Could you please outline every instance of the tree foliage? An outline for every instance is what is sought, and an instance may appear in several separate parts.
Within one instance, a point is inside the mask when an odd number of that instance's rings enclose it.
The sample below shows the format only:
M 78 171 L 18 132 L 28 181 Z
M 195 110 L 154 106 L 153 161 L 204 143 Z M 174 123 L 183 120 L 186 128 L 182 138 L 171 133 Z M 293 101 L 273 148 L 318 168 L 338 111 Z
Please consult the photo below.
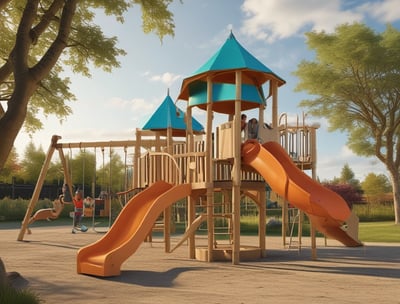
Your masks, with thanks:
M 72 182 L 75 187 L 82 189 L 80 190 L 85 190 L 84 193 L 85 196 L 93 196 L 89 189 L 85 189 L 85 187 L 95 185 L 98 183 L 96 163 L 96 154 L 85 150 L 81 150 L 77 155 L 69 159 L 69 166 Z
M 67 67 L 74 73 L 79 73 L 90 78 L 90 66 L 109 71 L 119 66 L 118 57 L 124 55 L 125 51 L 117 47 L 117 37 L 106 37 L 95 21 L 96 13 L 102 11 L 107 15 L 113 16 L 122 23 L 130 7 L 138 4 L 141 8 L 144 33 L 155 32 L 161 39 L 166 35 L 174 35 L 173 14 L 167 9 L 172 0 L 91 0 L 87 1 L 73 0 L 0 0 L 0 136 L 1 140 L 0 151 L 0 169 L 2 168 L 12 148 L 16 137 L 23 125 L 30 133 L 43 127 L 38 115 L 56 115 L 61 121 L 71 114 L 71 108 L 68 103 L 76 99 L 69 87 L 70 81 L 63 73 Z
M 73 188 L 83 190 L 85 196 L 98 196 L 100 191 L 104 191 L 114 193 L 127 190 L 126 179 L 125 175 L 127 174 L 125 164 L 117 150 L 105 148 L 101 148 L 94 152 L 86 149 L 81 149 L 77 151 L 72 149 L 64 151 L 66 161 Z M 7 160 L 7 166 L 1 171 L 0 178 L 0 182 L 11 183 L 14 176 L 17 184 L 36 184 L 46 157 L 46 155 L 41 146 L 37 147 L 33 142 L 29 142 L 25 148 L 21 161 L 19 161 L 15 152 L 10 154 L 13 160 Z M 45 183 L 61 186 L 64 182 L 64 171 L 60 159 L 56 157 L 57 152 L 51 161 L 45 176 Z
M 13 148 L 10 153 L 4 166 L 0 171 L 0 182 L 5 183 L 12 183 L 14 177 L 17 177 L 20 173 L 21 167 L 18 160 L 18 156 L 17 152 L 15 148 Z
M 359 203 L 363 201 L 362 193 L 356 188 L 352 185 L 347 183 L 324 183 L 323 185 L 327 188 L 335 192 L 341 196 L 346 202 L 351 209 L 352 205 L 356 203 Z
M 315 51 L 315 58 L 311 61 L 302 60 L 294 74 L 300 79 L 296 90 L 305 90 L 314 98 L 302 101 L 300 105 L 306 108 L 311 115 L 318 117 L 327 117 L 329 124 L 329 130 L 348 132 L 348 147 L 359 156 L 375 156 L 387 167 L 391 180 L 394 196 L 395 221 L 399 224 L 400 216 L 400 189 L 399 185 L 400 153 L 400 32 L 390 25 L 381 33 L 375 32 L 363 24 L 356 23 L 340 25 L 331 35 L 325 32 L 310 32 L 306 34 L 308 46 Z
M 30 183 L 35 184 L 38 179 L 43 164 L 46 156 L 44 151 L 42 147 L 36 148 L 33 142 L 30 142 L 25 149 L 24 153 L 24 157 L 21 163 L 21 177 L 25 183 Z
M 354 172 L 353 171 L 347 163 L 343 166 L 343 167 L 341 171 L 340 180 L 343 183 L 350 183 L 354 180 L 355 176 Z
M 97 172 L 97 180 L 100 185 L 102 190 L 116 194 L 115 193 L 125 189 L 125 165 L 122 160 L 119 154 L 118 154 L 112 149 L 108 152 L 112 155 L 108 155 L 108 159 L 101 166 Z
M 382 174 L 369 173 L 361 184 L 361 186 L 363 190 L 365 195 L 380 195 L 385 194 L 391 191 L 391 186 L 389 181 L 386 175 Z

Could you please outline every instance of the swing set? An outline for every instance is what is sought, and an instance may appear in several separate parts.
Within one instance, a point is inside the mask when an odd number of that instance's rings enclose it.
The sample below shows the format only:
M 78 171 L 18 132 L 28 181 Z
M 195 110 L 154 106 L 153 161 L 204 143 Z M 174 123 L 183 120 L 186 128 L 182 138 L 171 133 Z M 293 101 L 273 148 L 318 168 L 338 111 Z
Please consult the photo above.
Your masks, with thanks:
M 71 204 L 73 200 L 71 194 L 74 194 L 72 168 L 69 163 L 72 159 L 72 149 L 79 149 L 83 155 L 82 160 L 82 187 L 75 190 L 81 191 L 84 196 L 84 205 L 83 216 L 92 218 L 92 230 L 99 233 L 106 233 L 112 223 L 112 193 L 111 189 L 112 181 L 112 161 L 113 149 L 118 148 L 123 148 L 124 158 L 124 177 L 123 186 L 125 189 L 123 193 L 127 192 L 130 183 L 128 166 L 127 162 L 128 148 L 135 146 L 135 141 L 119 141 L 97 142 L 57 143 L 62 138 L 54 134 L 49 148 L 36 185 L 21 226 L 18 240 L 22 240 L 24 236 L 25 232 L 32 233 L 28 226 L 39 220 L 54 220 L 58 218 L 62 211 L 65 204 Z M 64 184 L 66 188 L 61 196 L 53 201 L 53 208 L 40 209 L 33 213 L 46 177 L 51 160 L 56 150 L 60 158 L 64 174 Z M 92 183 L 91 196 L 85 196 L 85 182 L 87 166 L 86 161 L 86 149 L 93 148 L 95 157 L 94 168 L 94 177 Z M 100 192 L 96 198 L 97 150 L 101 149 L 102 173 Z M 107 169 L 105 164 L 106 152 L 106 148 L 108 148 L 109 163 Z M 102 222 L 107 218 L 107 226 L 97 226 Z M 69 150 L 69 154 L 67 158 L 64 153 L 65 148 Z M 119 199 L 122 208 L 124 204 L 121 199 Z M 124 195 L 125 203 L 128 196 Z M 69 215 L 73 218 L 73 212 Z M 106 175 L 108 172 L 108 180 Z M 119 192 L 115 194 L 118 196 Z
M 167 145 L 167 140 L 159 133 L 148 130 L 136 129 L 136 140 L 59 143 L 61 136 L 53 135 L 32 196 L 25 214 L 17 240 L 22 241 L 26 232 L 30 232 L 29 225 L 38 220 L 54 220 L 58 218 L 65 204 L 72 203 L 72 196 L 74 192 L 72 174 L 72 169 L 69 163 L 72 159 L 72 149 L 79 149 L 82 154 L 82 184 L 80 189 L 84 196 L 84 203 L 83 216 L 92 219 L 92 230 L 98 233 L 106 233 L 113 223 L 112 199 L 117 198 L 121 209 L 134 196 L 148 186 L 150 180 L 154 178 L 153 173 L 142 174 L 145 168 L 149 164 L 147 158 L 141 158 L 142 154 L 148 155 L 151 150 L 159 151 Z M 46 176 L 52 159 L 57 150 L 64 174 L 64 184 L 67 188 L 64 194 L 53 202 L 53 208 L 41 209 L 34 212 Z M 112 168 L 112 157 L 115 149 L 123 149 L 124 178 L 121 192 L 112 193 L 111 188 L 112 182 L 115 178 Z M 94 172 L 91 188 L 91 196 L 85 196 L 85 183 L 88 167 L 86 153 L 90 149 L 94 149 L 95 161 L 93 168 Z M 101 151 L 102 175 L 100 179 L 100 190 L 96 191 L 97 187 L 96 183 L 98 151 Z M 164 237 L 168 240 L 170 227 L 168 223 L 164 223 Z M 108 152 L 109 162 L 107 169 L 105 161 Z M 63 197 L 61 206 L 57 203 Z M 104 225 L 104 218 L 107 218 L 107 225 Z M 68 150 L 68 157 L 63 153 Z M 169 219 L 168 213 L 165 217 Z M 129 150 L 133 151 L 132 155 Z

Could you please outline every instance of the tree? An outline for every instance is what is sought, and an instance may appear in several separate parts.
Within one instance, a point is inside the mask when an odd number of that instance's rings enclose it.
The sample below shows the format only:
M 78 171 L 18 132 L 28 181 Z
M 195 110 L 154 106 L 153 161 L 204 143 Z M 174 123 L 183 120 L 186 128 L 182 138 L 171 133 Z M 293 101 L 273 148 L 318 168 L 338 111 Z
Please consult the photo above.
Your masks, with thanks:
M 4 166 L 0 171 L 0 182 L 7 183 L 12 183 L 13 177 L 16 177 L 19 173 L 21 168 L 18 162 L 18 155 L 15 148 L 13 148 L 10 153 Z
M 376 195 L 383 194 L 387 193 L 391 191 L 391 188 L 390 183 L 386 175 L 382 174 L 369 173 L 361 184 L 363 190 L 365 195 Z
M 117 21 L 123 22 L 125 13 L 134 5 L 140 5 L 142 12 L 142 24 L 144 33 L 155 32 L 161 39 L 166 35 L 174 35 L 173 14 L 167 9 L 172 0 L 92 0 L 88 1 L 70 0 L 0 0 L 0 136 L 1 140 L 0 151 L 0 170 L 3 166 L 13 146 L 16 137 L 23 126 L 31 133 L 43 127 L 36 114 L 56 115 L 61 121 L 71 113 L 71 109 L 66 102 L 74 100 L 74 95 L 69 89 L 70 80 L 62 75 L 67 65 L 72 72 L 90 76 L 89 66 L 99 67 L 107 71 L 119 66 L 118 57 L 125 54 L 124 50 L 117 47 L 117 37 L 106 37 L 99 26 L 94 23 L 96 13 L 102 10 L 108 15 L 114 15 Z
M 45 153 L 42 147 L 36 148 L 33 142 L 30 142 L 25 149 L 24 153 L 24 157 L 21 163 L 21 176 L 25 183 L 30 183 L 35 184 L 38 179 L 43 164 L 46 157 Z
M 355 175 L 353 171 L 347 163 L 343 166 L 343 167 L 341 171 L 340 180 L 343 183 L 351 183 L 354 179 Z
M 339 183 L 352 185 L 351 186 L 357 191 L 362 192 L 361 186 L 359 180 L 355 178 L 355 175 L 353 171 L 347 163 L 343 166 L 339 180 Z
M 82 150 L 74 158 L 69 161 L 69 166 L 70 172 L 72 179 L 72 184 L 78 187 L 82 190 L 86 187 L 90 185 L 97 183 L 96 178 L 96 157 L 95 153 L 92 153 L 88 151 Z M 85 188 L 84 194 L 85 196 L 92 195 L 91 191 L 87 188 Z
M 296 89 L 306 91 L 315 99 L 303 100 L 299 105 L 306 108 L 311 115 L 318 117 L 327 117 L 330 131 L 339 130 L 348 134 L 348 147 L 356 154 L 362 156 L 376 156 L 386 167 L 389 173 L 392 187 L 395 215 L 395 223 L 399 225 L 400 217 L 400 106 L 400 32 L 388 25 L 382 33 L 375 32 L 363 24 L 356 23 L 351 25 L 347 24 L 338 26 L 332 34 L 321 32 L 310 32 L 306 34 L 309 47 L 315 51 L 316 55 L 313 61 L 302 60 L 294 74 L 300 79 Z
M 347 203 L 350 208 L 352 208 L 353 203 L 359 203 L 363 201 L 363 199 L 360 191 L 355 187 L 351 184 L 347 183 L 323 183 L 324 186 L 340 195 Z
M 111 156 L 108 162 L 104 163 L 101 167 L 97 172 L 98 180 L 102 190 L 106 191 L 111 190 L 111 193 L 115 193 L 125 189 L 124 181 L 125 167 L 120 155 L 113 150 L 110 150 Z

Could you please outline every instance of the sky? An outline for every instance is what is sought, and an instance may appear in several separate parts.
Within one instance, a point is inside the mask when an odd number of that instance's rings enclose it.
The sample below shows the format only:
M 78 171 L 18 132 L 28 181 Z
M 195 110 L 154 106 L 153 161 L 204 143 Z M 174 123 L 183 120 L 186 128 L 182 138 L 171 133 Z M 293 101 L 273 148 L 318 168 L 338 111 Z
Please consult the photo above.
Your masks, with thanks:
M 179 94 L 182 80 L 191 75 L 211 57 L 224 43 L 232 31 L 239 43 L 276 74 L 287 81 L 279 90 L 279 113 L 286 113 L 291 120 L 302 119 L 305 109 L 298 107 L 299 102 L 308 97 L 304 92 L 293 92 L 298 81 L 293 74 L 301 60 L 312 60 L 313 54 L 306 44 L 305 33 L 314 30 L 332 32 L 338 24 L 361 22 L 378 32 L 383 31 L 388 22 L 400 30 L 400 7 L 397 0 L 332 0 L 328 1 L 312 0 L 175 0 L 169 7 L 174 15 L 175 35 L 164 37 L 162 44 L 156 34 L 144 34 L 142 30 L 140 10 L 137 6 L 127 12 L 124 25 L 116 22 L 113 18 L 99 14 L 96 19 L 106 35 L 118 37 L 118 47 L 125 49 L 127 55 L 119 58 L 121 67 L 109 73 L 93 68 L 91 78 L 66 72 L 71 81 L 70 88 L 78 100 L 70 103 L 73 113 L 61 124 L 56 117 L 41 117 L 45 129 L 33 134 L 32 139 L 22 130 L 14 143 L 18 153 L 22 155 L 29 140 L 46 151 L 54 134 L 62 136 L 61 142 L 71 142 L 125 140 L 134 140 L 135 129 L 143 126 L 165 98 L 168 91 L 174 101 Z M 356 156 L 346 147 L 347 133 L 327 132 L 327 120 L 306 116 L 306 123 L 319 122 L 321 126 L 317 133 L 317 174 L 320 180 L 331 179 L 339 176 L 344 165 L 348 164 L 361 182 L 369 172 L 387 174 L 385 169 L 377 159 Z M 195 118 L 205 126 L 205 111 L 193 111 Z M 177 100 L 177 106 L 184 110 L 187 103 Z M 268 106 L 264 115 L 266 122 L 271 117 Z M 214 124 L 218 124 L 218 116 Z

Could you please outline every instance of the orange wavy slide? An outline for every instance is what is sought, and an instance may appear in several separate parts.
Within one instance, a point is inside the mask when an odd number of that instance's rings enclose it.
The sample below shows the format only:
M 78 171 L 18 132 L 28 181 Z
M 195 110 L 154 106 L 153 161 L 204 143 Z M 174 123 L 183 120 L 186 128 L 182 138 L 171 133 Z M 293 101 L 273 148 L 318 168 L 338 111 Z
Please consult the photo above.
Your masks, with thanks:
M 293 205 L 305 212 L 316 229 L 329 237 L 337 240 L 349 247 L 362 246 L 361 242 L 350 235 L 342 228 L 343 224 L 348 221 L 353 216 L 351 211 L 346 202 L 336 193 L 318 183 L 298 168 L 291 159 L 283 148 L 277 142 L 267 142 L 262 145 L 255 140 L 249 140 L 244 143 L 242 147 L 242 155 L 243 163 L 249 165 L 259 172 L 270 186 L 272 190 L 284 198 Z
M 172 185 L 163 181 L 158 181 L 129 200 L 116 219 L 114 223 L 103 237 L 97 241 L 79 250 L 77 256 L 77 272 L 80 274 L 86 274 L 103 277 L 116 276 L 120 275 L 122 263 L 126 261 L 137 250 L 151 230 L 160 213 L 166 208 L 177 201 L 191 194 L 191 184 Z

